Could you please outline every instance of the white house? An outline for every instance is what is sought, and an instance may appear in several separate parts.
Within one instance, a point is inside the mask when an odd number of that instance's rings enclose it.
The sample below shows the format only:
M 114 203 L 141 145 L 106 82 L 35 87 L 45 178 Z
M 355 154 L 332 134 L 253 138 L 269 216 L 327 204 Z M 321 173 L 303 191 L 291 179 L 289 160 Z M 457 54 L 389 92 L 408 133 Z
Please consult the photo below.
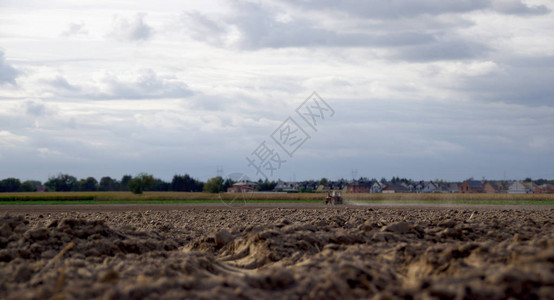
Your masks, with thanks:
M 283 192 L 297 192 L 299 189 L 299 183 L 297 182 L 286 182 L 279 180 L 277 183 L 277 184 L 274 189 L 274 191 Z
M 449 193 L 457 193 L 459 190 L 459 185 L 456 183 L 442 183 L 444 184 L 440 184 L 438 189 L 434 192 Z
M 371 184 L 370 193 L 381 193 L 383 188 L 383 184 L 377 181 L 375 181 Z
M 438 188 L 437 184 L 436 184 L 431 181 L 429 182 L 424 182 L 423 189 L 420 191 L 423 193 L 431 193 L 435 192 Z
M 534 191 L 534 187 L 533 189 L 532 185 L 527 184 L 527 185 L 522 182 L 514 181 L 508 185 L 508 189 L 507 193 L 512 194 L 522 194 L 533 193 Z

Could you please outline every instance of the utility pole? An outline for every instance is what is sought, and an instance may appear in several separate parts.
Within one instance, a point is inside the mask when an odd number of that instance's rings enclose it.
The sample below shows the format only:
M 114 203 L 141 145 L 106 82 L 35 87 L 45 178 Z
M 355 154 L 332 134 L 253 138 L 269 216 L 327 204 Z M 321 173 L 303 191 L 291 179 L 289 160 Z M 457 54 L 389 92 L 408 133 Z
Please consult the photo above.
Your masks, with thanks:
M 358 170 L 356 169 L 352 169 L 351 173 L 353 181 L 354 180 L 356 180 L 358 175 Z

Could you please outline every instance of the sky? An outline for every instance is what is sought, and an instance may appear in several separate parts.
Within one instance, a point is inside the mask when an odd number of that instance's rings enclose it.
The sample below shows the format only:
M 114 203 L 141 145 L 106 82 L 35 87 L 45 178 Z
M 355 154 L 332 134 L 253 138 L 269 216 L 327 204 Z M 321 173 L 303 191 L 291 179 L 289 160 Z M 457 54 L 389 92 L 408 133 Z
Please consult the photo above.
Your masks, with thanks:
M 547 0 L 391 0 L 357 1 L 352 0 L 196 1 L 55 1 L 1 0 L 0 5 L 0 177 L 44 180 L 65 172 L 78 178 L 133 175 L 143 171 L 166 180 L 185 173 L 202 180 L 218 175 L 242 173 L 253 179 L 264 177 L 273 180 L 403 177 L 430 180 L 554 178 L 554 2 Z

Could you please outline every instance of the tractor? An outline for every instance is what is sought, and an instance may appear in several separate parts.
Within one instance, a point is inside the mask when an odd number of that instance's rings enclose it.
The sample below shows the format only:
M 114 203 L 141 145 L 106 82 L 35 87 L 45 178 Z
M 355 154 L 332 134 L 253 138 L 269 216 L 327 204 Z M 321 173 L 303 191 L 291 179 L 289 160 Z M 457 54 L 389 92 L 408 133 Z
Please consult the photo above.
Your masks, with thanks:
M 329 190 L 328 195 L 325 200 L 325 204 L 331 204 L 336 205 L 343 204 L 343 199 L 341 196 L 341 195 L 340 191 L 330 191 Z

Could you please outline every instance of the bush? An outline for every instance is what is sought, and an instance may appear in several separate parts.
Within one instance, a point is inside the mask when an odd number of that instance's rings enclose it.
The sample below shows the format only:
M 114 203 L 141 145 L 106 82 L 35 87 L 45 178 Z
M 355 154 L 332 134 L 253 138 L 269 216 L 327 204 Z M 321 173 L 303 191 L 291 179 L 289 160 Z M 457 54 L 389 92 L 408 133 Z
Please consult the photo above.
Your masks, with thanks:
M 221 192 L 225 192 L 225 181 L 221 176 L 217 176 L 210 179 L 204 184 L 204 192 L 217 193 Z
M 132 193 L 137 194 L 142 194 L 144 190 L 150 189 L 154 184 L 154 180 L 153 176 L 145 173 L 141 173 L 129 181 L 129 189 Z
M 21 183 L 19 179 L 13 178 L 7 178 L 5 179 L 0 181 L 0 192 L 17 192 L 21 185 Z
M 56 177 L 50 177 L 48 181 L 45 184 L 49 191 L 55 191 L 62 192 L 75 191 L 77 188 L 77 179 L 73 176 L 66 174 L 60 174 Z

